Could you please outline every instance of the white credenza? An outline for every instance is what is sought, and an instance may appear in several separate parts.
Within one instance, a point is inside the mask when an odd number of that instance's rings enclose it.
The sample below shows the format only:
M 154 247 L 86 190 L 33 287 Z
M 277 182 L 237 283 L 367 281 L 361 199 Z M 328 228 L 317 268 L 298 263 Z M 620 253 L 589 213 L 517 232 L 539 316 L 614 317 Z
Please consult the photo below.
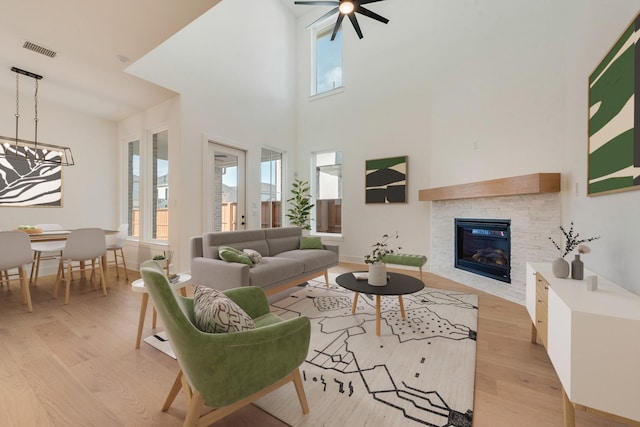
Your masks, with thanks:
M 557 278 L 553 276 L 550 263 L 527 263 L 526 292 L 526 306 L 533 323 L 531 341 L 536 343 L 538 338 L 545 347 L 563 387 L 565 427 L 575 426 L 575 409 L 599 413 L 606 416 L 618 417 L 633 425 L 640 425 L 640 297 L 598 276 L 598 290 L 587 292 L 586 281 Z M 585 270 L 584 277 L 597 274 Z

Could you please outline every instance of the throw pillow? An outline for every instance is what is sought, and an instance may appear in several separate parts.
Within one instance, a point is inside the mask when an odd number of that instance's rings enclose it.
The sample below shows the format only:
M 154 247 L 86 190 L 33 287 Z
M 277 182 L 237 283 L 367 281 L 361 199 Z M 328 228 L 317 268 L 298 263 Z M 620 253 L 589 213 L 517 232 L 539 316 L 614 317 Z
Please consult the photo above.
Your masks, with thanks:
M 251 249 L 244 249 L 243 252 L 247 255 L 248 255 L 252 262 L 255 264 L 262 262 L 262 256 L 258 251 Z
M 300 239 L 300 248 L 301 250 L 306 249 L 322 249 L 324 248 L 320 237 L 314 236 L 301 236 Z
M 247 254 L 234 248 L 222 246 L 219 249 L 219 254 L 220 258 L 228 262 L 233 262 L 246 264 L 252 267 L 253 263 Z
M 255 325 L 250 316 L 228 297 L 218 290 L 199 285 L 196 285 L 194 293 L 194 311 L 196 327 L 203 332 L 218 333 L 238 332 L 248 330 L 255 329 Z

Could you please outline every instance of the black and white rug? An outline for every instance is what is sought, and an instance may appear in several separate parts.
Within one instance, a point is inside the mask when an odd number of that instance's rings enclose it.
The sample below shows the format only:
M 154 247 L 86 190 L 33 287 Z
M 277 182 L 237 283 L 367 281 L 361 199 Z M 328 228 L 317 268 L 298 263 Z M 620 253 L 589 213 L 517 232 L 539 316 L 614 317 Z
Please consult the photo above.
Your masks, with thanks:
M 312 328 L 310 350 L 300 370 L 311 413 L 303 416 L 293 385 L 282 387 L 257 401 L 256 405 L 292 426 L 438 426 L 467 427 L 472 425 L 478 303 L 478 296 L 428 288 L 414 294 L 403 296 L 406 318 L 401 318 L 397 297 L 382 296 L 381 337 L 375 335 L 375 297 L 360 294 L 356 314 L 351 314 L 353 293 L 336 285 L 332 274 L 330 290 L 322 282 L 313 280 L 305 287 L 273 305 L 273 312 L 285 319 L 302 315 L 310 317 Z

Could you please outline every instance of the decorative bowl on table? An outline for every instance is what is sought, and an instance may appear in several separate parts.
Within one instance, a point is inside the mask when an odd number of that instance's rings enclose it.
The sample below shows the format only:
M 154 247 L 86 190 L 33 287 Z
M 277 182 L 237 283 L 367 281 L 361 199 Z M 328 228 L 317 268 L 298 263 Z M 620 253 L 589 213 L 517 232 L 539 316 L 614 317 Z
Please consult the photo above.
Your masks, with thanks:
M 40 228 L 36 228 L 35 226 L 31 226 L 21 225 L 16 228 L 16 230 L 26 232 L 24 233 L 31 234 L 37 234 L 42 233 L 43 230 Z

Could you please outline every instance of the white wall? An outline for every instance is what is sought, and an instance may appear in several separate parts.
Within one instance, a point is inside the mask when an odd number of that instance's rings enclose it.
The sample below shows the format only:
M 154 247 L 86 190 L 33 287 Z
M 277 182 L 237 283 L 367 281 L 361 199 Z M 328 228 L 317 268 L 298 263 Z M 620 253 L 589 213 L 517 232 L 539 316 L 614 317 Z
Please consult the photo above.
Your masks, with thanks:
M 179 113 L 180 131 L 178 137 L 170 136 L 170 161 L 171 198 L 170 203 L 170 245 L 176 252 L 178 268 L 183 271 L 190 269 L 189 238 L 211 229 L 204 222 L 204 206 L 208 196 L 203 193 L 203 161 L 205 141 L 209 139 L 247 151 L 247 174 L 248 228 L 260 228 L 260 156 L 262 147 L 271 147 L 291 154 L 294 149 L 295 122 L 294 87 L 295 49 L 294 18 L 279 0 L 235 0 L 222 2 L 130 67 L 128 72 L 180 93 Z M 256 215 L 251 215 L 251 203 L 257 203 Z M 289 170 L 289 181 L 293 173 Z
M 608 2 L 601 0 L 536 1 L 486 0 L 435 2 L 404 0 L 371 4 L 371 9 L 391 20 L 386 26 L 359 16 L 365 39 L 358 40 L 348 20 L 344 22 L 344 93 L 309 102 L 309 34 L 305 27 L 321 14 L 319 9 L 308 13 L 298 21 L 298 90 L 299 138 L 298 170 L 307 176 L 310 152 L 341 147 L 344 151 L 344 190 L 343 229 L 346 237 L 340 249 L 343 259 L 360 260 L 377 234 L 398 230 L 405 249 L 429 254 L 431 233 L 429 228 L 430 202 L 416 202 L 419 189 L 539 172 L 559 172 L 563 173 L 562 215 L 557 224 L 568 226 L 572 218 L 582 236 L 602 235 L 602 239 L 591 243 L 593 252 L 584 258 L 587 267 L 640 294 L 640 264 L 636 262 L 640 229 L 633 224 L 640 202 L 638 191 L 587 199 L 585 193 L 587 150 L 587 77 L 640 8 L 640 0 Z M 364 205 L 364 161 L 368 159 L 409 154 L 409 203 L 405 205 Z
M 365 38 L 359 41 L 348 19 L 343 22 L 343 43 L 344 92 L 314 100 L 309 99 L 310 77 L 310 32 L 305 27 L 323 14 L 322 8 L 314 8 L 299 20 L 297 26 L 298 48 L 297 100 L 298 104 L 298 154 L 297 171 L 302 179 L 309 179 L 310 153 L 335 149 L 343 151 L 343 191 L 342 224 L 343 240 L 340 244 L 340 259 L 363 263 L 363 257 L 383 234 L 399 233 L 398 242 L 405 252 L 429 254 L 429 237 L 428 204 L 418 201 L 418 190 L 428 185 L 430 157 L 429 137 L 430 115 L 428 102 L 430 87 L 424 84 L 425 76 L 429 74 L 430 64 L 423 56 L 422 39 L 424 24 L 412 14 L 408 3 L 415 3 L 420 10 L 423 0 L 415 1 L 373 3 L 369 9 L 392 20 L 388 25 L 358 17 Z M 408 155 L 408 204 L 365 204 L 365 160 Z
M 114 229 L 118 227 L 117 205 L 118 189 L 114 182 L 118 177 L 117 173 L 118 167 L 116 148 L 116 123 L 82 114 L 48 106 L 40 101 L 39 106 L 38 141 L 71 147 L 76 166 L 63 167 L 63 204 L 62 208 L 40 207 L 0 207 L 0 229 L 11 229 L 20 224 L 59 223 L 68 228 L 99 227 Z M 0 94 L 0 105 L 6 106 L 0 112 L 0 134 L 7 136 L 15 135 L 15 97 Z M 34 140 L 33 120 L 33 105 L 21 100 L 19 138 Z
M 573 218 L 577 229 L 584 236 L 600 235 L 602 239 L 589 243 L 592 253 L 583 257 L 586 267 L 640 295 L 640 250 L 637 244 L 640 240 L 640 227 L 636 226 L 640 203 L 640 191 L 634 191 L 586 198 L 588 136 L 587 131 L 588 77 L 640 10 L 640 1 L 632 0 L 617 1 L 612 4 L 602 1 L 586 0 L 580 2 L 581 7 L 569 15 L 568 24 L 571 29 L 565 42 L 566 60 L 566 132 L 565 137 L 567 180 L 567 188 L 563 195 L 563 223 L 568 224 Z M 579 195 L 575 194 L 576 182 Z
M 205 16 L 131 67 L 132 73 L 180 92 L 179 206 L 171 222 L 179 220 L 179 246 L 186 251 L 186 237 L 202 232 L 202 141 L 206 136 L 247 149 L 250 164 L 257 168 L 259 148 L 264 144 L 287 151 L 291 161 L 287 174 L 289 182 L 294 172 L 308 179 L 311 152 L 340 148 L 344 153 L 344 193 L 342 259 L 360 261 L 379 234 L 398 230 L 405 251 L 430 254 L 430 203 L 416 201 L 419 189 L 538 172 L 559 172 L 563 173 L 562 212 L 558 225 L 574 220 L 581 235 L 603 235 L 602 239 L 592 243 L 593 253 L 585 257 L 587 267 L 640 294 L 634 246 L 640 230 L 632 225 L 640 200 L 637 191 L 588 199 L 585 194 L 587 135 L 587 77 L 640 7 L 640 1 L 567 0 L 563 1 L 462 0 L 457 2 L 389 1 L 372 4 L 371 9 L 391 20 L 388 26 L 360 17 L 365 39 L 358 40 L 348 20 L 344 22 L 344 93 L 309 101 L 309 32 L 304 28 L 321 14 L 321 8 L 313 8 L 296 22 L 277 0 L 258 2 L 238 0 L 222 2 Z M 409 155 L 409 203 L 394 205 L 366 205 L 364 201 L 364 164 L 367 159 Z M 258 173 L 248 168 L 249 200 L 258 200 Z M 257 218 L 249 218 L 249 226 L 258 227 Z M 180 257 L 184 267 L 189 266 L 186 257 Z

